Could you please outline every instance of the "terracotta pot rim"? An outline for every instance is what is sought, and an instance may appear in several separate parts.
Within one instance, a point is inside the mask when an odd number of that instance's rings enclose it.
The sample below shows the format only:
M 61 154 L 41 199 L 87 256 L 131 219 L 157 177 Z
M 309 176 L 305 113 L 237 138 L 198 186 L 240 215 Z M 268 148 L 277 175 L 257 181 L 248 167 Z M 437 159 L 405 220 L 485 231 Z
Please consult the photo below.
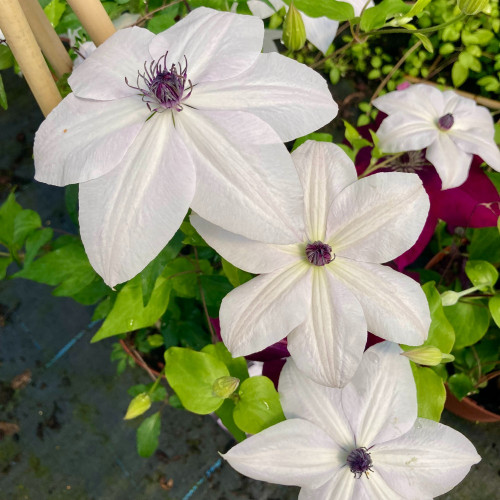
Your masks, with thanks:
M 467 420 L 474 422 L 500 422 L 500 414 L 497 414 L 490 411 L 481 406 L 471 398 L 466 397 L 461 400 L 458 400 L 449 389 L 448 384 L 445 383 L 446 395 L 445 408 L 452 413 Z

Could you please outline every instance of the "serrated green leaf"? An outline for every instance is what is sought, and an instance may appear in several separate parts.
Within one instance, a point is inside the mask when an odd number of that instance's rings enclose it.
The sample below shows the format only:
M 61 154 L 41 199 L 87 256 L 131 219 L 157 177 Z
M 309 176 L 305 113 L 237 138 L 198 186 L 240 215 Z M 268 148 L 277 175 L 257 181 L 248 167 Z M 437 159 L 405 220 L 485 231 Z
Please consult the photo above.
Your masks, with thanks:
M 161 429 L 161 417 L 160 412 L 156 412 L 156 413 L 145 419 L 137 429 L 137 450 L 139 455 L 144 458 L 150 457 L 154 453 L 158 446 Z
M 410 363 L 415 381 L 417 393 L 418 413 L 418 417 L 433 420 L 439 422 L 444 406 L 446 398 L 446 392 L 443 379 L 431 368 L 418 366 L 412 362 Z
M 7 270 L 8 267 L 13 260 L 12 257 L 0 257 L 0 280 L 5 278 Z
M 0 208 L 0 244 L 1 244 L 10 249 L 13 245 L 15 221 L 16 216 L 22 211 L 22 207 L 15 201 L 15 196 L 12 192 L 7 198 Z
M 65 186 L 65 201 L 66 209 L 72 221 L 77 227 L 79 226 L 78 215 L 79 188 L 79 184 L 73 184 Z
M 17 214 L 14 220 L 13 244 L 19 247 L 23 245 L 25 240 L 32 232 L 41 227 L 41 220 L 39 214 L 32 210 L 23 210 Z
M 29 235 L 26 240 L 25 245 L 26 250 L 24 260 L 24 268 L 28 267 L 32 262 L 36 256 L 39 250 L 52 239 L 53 235 L 53 230 L 50 228 L 44 228 Z

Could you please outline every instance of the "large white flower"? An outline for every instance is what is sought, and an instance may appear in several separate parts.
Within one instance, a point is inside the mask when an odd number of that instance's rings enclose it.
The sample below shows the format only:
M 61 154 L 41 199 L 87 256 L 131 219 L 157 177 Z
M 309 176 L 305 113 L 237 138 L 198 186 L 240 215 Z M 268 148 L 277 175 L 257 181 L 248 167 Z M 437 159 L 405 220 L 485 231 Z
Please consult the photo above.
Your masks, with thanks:
M 408 277 L 380 264 L 392 260 L 412 246 L 422 230 L 429 208 L 429 201 L 418 175 L 402 173 L 380 173 L 358 181 L 354 164 L 337 145 L 309 140 L 291 154 L 302 185 L 304 198 L 302 213 L 297 215 L 298 210 L 291 211 L 283 221 L 281 230 L 296 239 L 293 245 L 264 244 L 263 238 L 250 239 L 224 230 L 195 215 L 191 218 L 193 224 L 204 239 L 229 262 L 249 272 L 261 275 L 234 290 L 223 299 L 220 312 L 221 334 L 225 343 L 234 356 L 248 355 L 261 350 L 288 335 L 288 348 L 298 367 L 317 382 L 333 386 L 343 386 L 355 373 L 365 346 L 367 329 L 382 338 L 411 345 L 421 345 L 427 337 L 430 319 L 427 301 L 419 285 Z M 264 209 L 268 200 L 256 200 Z
M 374 100 L 373 105 L 390 116 L 385 118 L 377 132 L 380 142 L 380 147 L 383 151 L 393 153 L 427 148 L 426 157 L 435 167 L 442 181 L 442 189 L 448 189 L 460 186 L 467 179 L 473 155 L 478 155 L 495 170 L 500 171 L 500 152 L 494 140 L 494 126 L 492 117 L 486 108 L 477 105 L 473 100 L 460 96 L 452 91 L 441 91 L 429 85 L 417 84 L 404 90 L 391 92 Z
M 253 478 L 275 483 L 302 486 L 298 500 L 429 500 L 448 491 L 461 481 L 480 458 L 471 442 L 461 434 L 449 427 L 427 419 L 417 418 L 417 405 L 415 385 L 408 359 L 397 354 L 401 351 L 396 344 L 385 342 L 367 350 L 357 373 L 348 385 L 342 389 L 329 388 L 316 384 L 302 374 L 291 360 L 287 361 L 279 381 L 280 400 L 287 420 L 269 428 L 235 446 L 223 457 L 239 472 Z
M 306 38 L 322 52 L 326 52 L 334 39 L 338 29 L 339 23 L 324 16 L 315 18 L 310 17 L 301 12 L 301 14 L 306 32 Z M 267 18 L 284 7 L 287 11 L 289 6 L 281 0 L 268 0 L 274 8 L 274 10 L 262 0 L 248 0 L 248 6 L 253 14 L 263 19 Z M 359 16 L 366 2 L 362 0 L 346 0 L 354 7 L 354 15 Z M 371 7 L 375 4 L 371 0 L 367 7 Z
M 34 151 L 37 180 L 60 186 L 80 182 L 80 223 L 82 239 L 92 265 L 110 286 L 129 279 L 142 270 L 168 242 L 178 228 L 190 205 L 208 220 L 251 237 L 265 235 L 266 240 L 286 243 L 286 237 L 280 229 L 282 214 L 292 210 L 300 196 L 299 183 L 283 142 L 310 133 L 331 120 L 338 111 L 324 79 L 306 66 L 277 54 L 261 54 L 264 24 L 258 18 L 199 8 L 168 30 L 158 35 L 137 27 L 119 30 L 78 67 L 68 80 L 73 92 L 50 114 L 37 132 Z M 261 199 L 273 200 L 265 210 Z

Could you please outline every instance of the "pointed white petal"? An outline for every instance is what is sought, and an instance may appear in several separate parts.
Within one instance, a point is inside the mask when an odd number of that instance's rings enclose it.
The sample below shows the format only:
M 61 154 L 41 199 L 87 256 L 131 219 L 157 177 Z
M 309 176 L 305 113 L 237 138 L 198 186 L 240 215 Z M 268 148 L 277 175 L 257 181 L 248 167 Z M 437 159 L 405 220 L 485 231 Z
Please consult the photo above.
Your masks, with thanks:
M 190 148 L 197 171 L 197 190 L 191 206 L 200 216 L 228 230 L 257 241 L 285 244 L 296 243 L 304 240 L 302 189 L 290 156 L 277 135 L 266 123 L 251 114 L 242 112 L 209 112 L 184 108 L 176 122 Z
M 149 45 L 149 50 L 154 60 L 164 56 L 168 50 L 166 61 L 167 66 L 181 62 L 186 58 L 188 66 L 187 75 L 194 85 L 204 82 L 215 82 L 235 76 L 249 68 L 255 61 L 261 52 L 264 32 L 263 22 L 256 17 L 226 12 L 222 12 L 200 6 L 172 27 L 156 36 Z M 196 86 L 193 95 L 198 91 Z
M 242 285 L 231 292 L 223 299 L 220 311 L 221 335 L 224 342 L 234 356 L 242 356 L 251 354 L 259 351 L 282 339 L 299 324 L 303 322 L 310 309 L 311 293 L 311 285 L 310 266 L 303 263 L 298 263 L 287 268 L 279 270 L 269 274 L 259 276 Z
M 464 183 L 468 176 L 470 165 L 472 161 L 472 155 L 465 152 L 456 145 L 454 140 L 446 133 L 441 132 L 433 143 L 427 148 L 426 157 L 434 166 L 440 177 L 442 182 L 442 189 L 448 189 L 457 187 Z
M 327 240 L 336 255 L 359 261 L 379 263 L 387 262 L 399 256 L 412 247 L 420 235 L 426 221 L 430 205 L 428 196 L 419 177 L 415 174 L 391 172 L 377 174 L 361 179 L 346 188 L 334 200 L 329 210 L 327 232 Z
M 134 97 L 110 101 L 97 101 L 78 98 L 72 93 L 67 96 L 47 117 L 36 133 L 34 147 L 35 179 L 41 182 L 60 186 L 88 181 L 106 174 L 121 162 L 141 129 L 150 113 L 138 97 Z
M 255 241 L 225 230 L 209 222 L 193 213 L 190 218 L 192 224 L 205 241 L 221 255 L 225 259 L 237 267 L 251 273 L 258 274 L 268 273 L 280 269 L 300 260 L 302 256 L 299 252 L 300 250 L 297 245 L 282 246 Z
M 133 27 L 119 30 L 101 45 L 82 63 L 75 68 L 68 80 L 69 85 L 78 97 L 100 100 L 110 100 L 140 94 L 137 90 L 129 87 L 125 82 L 126 77 L 130 84 L 135 86 L 139 70 L 144 73 L 144 63 L 152 60 L 148 50 L 149 44 L 155 35 L 145 28 Z
M 421 345 L 427 337 L 430 324 L 430 316 L 428 302 L 419 284 L 410 278 L 385 266 L 352 261 L 338 256 L 329 266 L 330 270 L 351 290 L 361 304 L 366 318 L 368 331 L 388 340 L 409 345 Z
M 436 138 L 439 132 L 434 122 L 400 111 L 390 115 L 384 119 L 376 133 L 380 140 L 379 146 L 382 151 L 392 153 L 420 150 L 430 145 Z
M 460 433 L 449 427 L 427 419 L 418 419 L 412 429 L 402 436 L 391 441 L 375 445 L 372 450 L 372 459 L 379 473 L 392 488 L 409 500 L 419 500 L 423 498 L 434 498 L 450 490 L 466 476 L 472 465 L 478 463 L 481 459 L 471 442 Z
M 269 0 L 274 9 L 268 6 L 265 1 L 259 0 L 248 0 L 248 6 L 252 14 L 262 19 L 266 19 L 278 11 L 284 6 L 288 8 L 281 0 Z
M 354 493 L 357 482 L 347 466 L 343 466 L 335 472 L 333 477 L 321 487 L 313 489 L 311 488 L 302 488 L 299 495 L 298 500 L 360 500 Z
M 255 64 L 247 71 L 234 78 L 220 82 L 204 83 L 197 86 L 189 100 L 189 104 L 200 109 L 225 109 L 246 110 L 258 116 L 272 126 L 285 142 L 312 132 L 328 123 L 337 115 L 338 107 L 332 97 L 325 80 L 319 73 L 291 59 L 276 53 L 260 54 Z
M 389 115 L 400 113 L 408 114 L 412 115 L 430 123 L 435 123 L 439 118 L 445 114 L 445 100 L 441 91 L 429 85 L 421 84 L 413 85 L 406 89 L 390 92 L 374 100 L 373 105 L 383 112 Z
M 463 151 L 477 155 L 482 158 L 485 162 L 495 170 L 500 171 L 500 152 L 498 147 L 495 142 L 492 134 L 490 134 L 488 128 L 475 127 L 465 131 L 459 131 L 451 130 L 451 137 L 455 144 Z
M 369 448 L 375 443 L 383 442 L 400 436 L 411 429 L 417 417 L 417 401 L 415 384 L 411 369 L 409 360 L 401 355 L 402 351 L 398 345 L 388 342 L 383 342 L 369 348 L 364 354 L 358 370 L 350 382 L 342 391 L 342 405 L 355 435 L 356 447 L 364 447 Z
M 352 500 L 406 500 L 408 496 L 401 496 L 397 493 L 385 482 L 383 477 L 378 472 L 375 466 L 373 466 L 373 472 L 368 472 L 369 476 L 368 478 L 364 475 L 360 478 L 355 480 L 355 485 Z M 419 497 L 419 500 L 432 500 L 429 498 Z
M 344 188 L 357 180 L 357 173 L 353 163 L 339 146 L 330 143 L 313 141 L 307 141 L 292 153 L 292 158 L 304 191 L 304 210 L 307 235 L 310 241 L 325 241 L 328 212 L 332 202 Z
M 360 304 L 351 291 L 324 268 L 313 268 L 313 274 L 311 311 L 305 322 L 298 326 L 288 337 L 288 350 L 299 368 L 306 375 L 319 384 L 336 387 L 343 387 L 356 371 L 362 356 L 365 343 L 367 329 L 363 311 Z
M 325 432 L 312 423 L 301 419 L 294 419 L 281 422 L 264 430 L 233 447 L 229 452 L 222 456 L 238 472 L 255 479 L 281 484 L 314 487 L 318 487 L 325 483 L 340 465 L 345 454 Z
M 315 383 L 298 369 L 292 358 L 289 358 L 282 370 L 279 381 L 279 387 L 280 399 L 284 414 L 288 419 L 301 418 L 312 422 L 323 429 L 342 449 L 350 451 L 354 445 L 354 440 L 351 428 L 342 408 L 340 389 L 328 387 Z
M 328 49 L 336 35 L 339 24 L 339 22 L 330 19 L 326 17 L 313 18 L 308 16 L 301 12 L 301 14 L 304 24 L 307 39 L 314 45 L 324 54 Z
M 91 264 L 108 285 L 112 286 L 130 279 L 143 269 L 169 241 L 182 222 L 193 196 L 196 182 L 194 166 L 180 136 L 172 125 L 171 117 L 168 113 L 156 115 L 147 122 L 119 166 L 101 178 L 80 184 L 80 227 L 83 242 Z

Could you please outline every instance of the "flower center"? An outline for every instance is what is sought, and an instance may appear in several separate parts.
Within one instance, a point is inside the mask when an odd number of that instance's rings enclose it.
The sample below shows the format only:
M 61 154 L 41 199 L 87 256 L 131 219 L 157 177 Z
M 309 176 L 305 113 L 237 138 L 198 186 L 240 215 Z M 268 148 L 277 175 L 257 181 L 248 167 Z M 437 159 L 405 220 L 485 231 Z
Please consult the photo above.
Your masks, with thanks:
M 443 131 L 448 131 L 453 126 L 454 122 L 454 118 L 452 114 L 448 113 L 439 118 L 438 123 L 438 128 Z
M 352 450 L 348 456 L 346 461 L 350 468 L 350 471 L 359 479 L 363 473 L 367 473 L 368 471 L 373 472 L 371 468 L 373 463 L 370 454 L 365 447 L 363 447 Z
M 130 85 L 125 77 L 125 81 L 128 86 L 139 91 L 149 110 L 154 113 L 163 111 L 167 109 L 182 111 L 183 108 L 182 103 L 191 95 L 193 86 L 190 80 L 187 79 L 187 61 L 186 57 L 184 69 L 179 61 L 177 65 L 173 64 L 167 70 L 166 60 L 168 53 L 167 51 L 165 55 L 156 61 L 151 61 L 148 67 L 145 61 L 144 66 L 144 73 L 138 72 L 136 86 Z
M 335 259 L 335 253 L 332 259 L 332 249 L 329 245 L 324 243 L 320 241 L 316 241 L 308 244 L 305 251 L 307 258 L 311 264 L 318 266 L 323 266 L 330 263 L 331 261 Z

